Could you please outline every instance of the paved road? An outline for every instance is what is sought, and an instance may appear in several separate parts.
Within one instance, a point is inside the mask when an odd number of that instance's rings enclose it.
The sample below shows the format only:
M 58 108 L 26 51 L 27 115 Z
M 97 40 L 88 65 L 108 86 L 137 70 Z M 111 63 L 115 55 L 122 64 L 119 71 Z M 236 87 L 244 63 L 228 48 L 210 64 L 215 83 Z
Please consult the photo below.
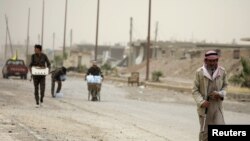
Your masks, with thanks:
M 104 82 L 102 86 L 101 97 L 101 102 L 91 102 L 87 100 L 86 82 L 81 78 L 71 77 L 64 83 L 62 91 L 64 94 L 64 98 L 51 98 L 50 93 L 50 82 L 48 76 L 47 82 L 45 102 L 43 107 L 35 108 L 35 102 L 33 94 L 33 83 L 28 81 L 16 79 L 7 79 L 9 80 L 0 79 L 0 103 L 1 107 L 0 114 L 0 137 L 10 141 L 14 140 L 27 141 L 39 140 L 62 141 L 66 140 L 73 141 L 157 141 L 193 141 L 198 140 L 198 117 L 196 113 L 196 107 L 190 94 L 183 94 L 172 91 L 139 87 L 129 87 L 121 83 L 111 82 Z M 241 109 L 250 105 L 247 103 L 241 103 L 234 101 L 225 101 L 226 110 L 225 115 L 227 124 L 250 124 L 250 113 Z

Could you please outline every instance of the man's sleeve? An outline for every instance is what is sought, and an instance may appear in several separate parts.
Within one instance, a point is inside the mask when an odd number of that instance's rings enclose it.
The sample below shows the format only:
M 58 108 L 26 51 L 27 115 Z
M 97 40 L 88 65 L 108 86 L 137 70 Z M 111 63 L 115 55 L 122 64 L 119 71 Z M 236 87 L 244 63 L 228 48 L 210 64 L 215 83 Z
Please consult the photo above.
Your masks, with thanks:
M 226 95 L 226 91 L 228 84 L 227 75 L 225 71 L 224 72 L 223 79 L 223 83 L 222 88 L 219 92 L 219 94 L 221 97 L 225 97 Z
M 48 55 L 45 55 L 46 63 L 48 68 L 50 69 L 51 65 L 49 60 L 47 56 Z
M 90 73 L 90 69 L 91 69 L 90 67 L 87 71 L 86 75 L 89 75 Z
M 29 65 L 30 69 L 34 64 L 34 55 L 31 56 L 31 61 Z
M 202 96 L 200 92 L 200 80 L 199 76 L 200 78 L 199 73 L 197 70 L 195 77 L 194 84 L 192 90 L 192 94 L 195 101 L 198 107 L 199 106 L 200 107 L 205 101 Z

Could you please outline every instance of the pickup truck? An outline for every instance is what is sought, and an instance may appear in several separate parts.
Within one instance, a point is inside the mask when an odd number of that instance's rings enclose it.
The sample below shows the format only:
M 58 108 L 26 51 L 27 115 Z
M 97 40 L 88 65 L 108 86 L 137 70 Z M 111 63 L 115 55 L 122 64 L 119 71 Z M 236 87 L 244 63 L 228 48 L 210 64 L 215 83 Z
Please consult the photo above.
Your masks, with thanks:
M 25 64 L 23 60 L 18 59 L 14 60 L 12 59 L 8 59 L 5 64 L 2 70 L 2 72 L 3 78 L 4 78 L 8 79 L 10 75 L 11 76 L 20 76 L 21 79 L 27 79 L 28 69 L 28 68 Z

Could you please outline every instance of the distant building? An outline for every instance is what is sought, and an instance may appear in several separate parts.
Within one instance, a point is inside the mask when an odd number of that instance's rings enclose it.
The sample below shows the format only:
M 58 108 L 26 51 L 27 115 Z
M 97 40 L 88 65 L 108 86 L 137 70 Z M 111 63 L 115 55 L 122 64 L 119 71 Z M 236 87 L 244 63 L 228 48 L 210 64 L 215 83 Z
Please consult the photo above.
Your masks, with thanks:
M 171 57 L 171 56 L 178 59 L 179 58 L 185 59 L 186 58 L 200 57 L 204 51 L 209 50 L 216 50 L 221 54 L 226 51 L 227 52 L 231 52 L 231 56 L 226 56 L 228 57 L 235 58 L 246 57 L 250 57 L 250 45 L 230 44 L 212 43 L 208 43 L 202 42 L 204 43 L 183 42 L 171 42 L 168 41 L 164 42 L 159 42 L 155 43 L 159 46 L 159 52 L 161 53 L 157 54 L 162 57 Z
M 88 67 L 91 65 L 91 61 L 94 60 L 95 45 L 87 44 L 76 44 L 78 45 L 74 45 L 70 48 L 65 48 L 69 51 L 67 51 L 68 56 L 67 60 L 64 61 L 64 65 L 67 67 L 77 67 L 82 66 L 84 65 Z M 124 52 L 125 47 L 118 45 L 113 46 L 99 45 L 97 51 L 97 60 L 99 64 L 110 63 L 115 63 L 123 60 Z

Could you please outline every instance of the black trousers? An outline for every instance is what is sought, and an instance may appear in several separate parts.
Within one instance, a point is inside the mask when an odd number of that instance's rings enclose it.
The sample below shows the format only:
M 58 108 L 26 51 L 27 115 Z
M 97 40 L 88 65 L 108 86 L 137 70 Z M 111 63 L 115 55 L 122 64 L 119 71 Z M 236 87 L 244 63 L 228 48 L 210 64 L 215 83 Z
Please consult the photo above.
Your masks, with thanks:
M 57 84 L 57 88 L 56 93 L 59 93 L 61 89 L 62 85 L 62 82 L 61 81 L 57 81 L 52 79 L 51 86 L 52 84 L 51 89 L 52 98 L 53 97 L 55 97 L 55 92 L 54 94 L 55 88 L 55 82 L 57 82 L 58 86 Z
M 35 90 L 34 92 L 36 103 L 37 104 L 39 104 L 39 85 L 40 87 L 40 102 L 43 103 L 43 100 L 45 91 L 45 87 L 46 83 L 45 85 L 46 76 L 33 76 L 33 81 Z

